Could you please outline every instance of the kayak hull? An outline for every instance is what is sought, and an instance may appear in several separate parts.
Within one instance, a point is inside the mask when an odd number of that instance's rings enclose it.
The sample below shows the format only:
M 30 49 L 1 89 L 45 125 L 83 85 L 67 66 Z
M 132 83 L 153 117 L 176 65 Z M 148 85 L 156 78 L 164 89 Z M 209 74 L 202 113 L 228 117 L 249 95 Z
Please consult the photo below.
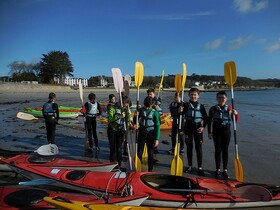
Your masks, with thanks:
M 0 203 L 1 209 L 9 210 L 22 209 L 50 209 L 55 207 L 51 205 L 47 202 L 42 199 L 47 196 L 54 197 L 60 197 L 66 200 L 72 200 L 74 199 L 80 202 L 95 204 L 103 204 L 107 203 L 112 204 L 137 206 L 141 205 L 143 201 L 147 199 L 148 195 L 137 195 L 124 197 L 116 196 L 108 196 L 104 195 L 100 197 L 90 194 L 75 193 L 71 192 L 54 191 L 37 188 L 23 187 L 0 187 Z
M 13 170 L 30 179 L 52 179 L 56 180 L 56 186 L 63 187 L 71 190 L 75 190 L 85 192 L 91 191 L 97 194 L 103 194 L 105 191 L 111 194 L 119 195 L 123 192 L 136 195 L 148 194 L 149 198 L 143 202 L 143 205 L 151 206 L 170 207 L 183 208 L 181 207 L 194 208 L 231 208 L 235 209 L 265 207 L 280 207 L 280 190 L 278 186 L 261 185 L 264 189 L 273 195 L 271 201 L 264 201 L 261 197 L 256 200 L 249 199 L 250 195 L 245 195 L 248 197 L 232 195 L 233 190 L 240 188 L 243 186 L 258 185 L 256 184 L 246 183 L 235 181 L 226 181 L 213 179 L 192 177 L 183 177 L 146 172 L 137 173 L 133 172 L 127 174 L 123 172 L 97 172 L 70 170 L 34 166 L 26 167 L 18 165 L 13 165 Z M 176 190 L 169 191 L 165 188 L 172 188 Z M 205 190 L 200 192 L 197 190 Z M 223 192 L 217 192 L 218 190 Z
M 66 111 L 68 112 L 59 112 L 59 117 L 62 118 L 75 118 L 79 116 L 80 114 L 80 112 L 72 112 Z M 26 113 L 31 114 L 36 117 L 43 117 L 42 112 L 41 110 L 38 110 L 30 108 L 25 108 L 24 111 Z
M 80 170 L 99 171 L 111 171 L 118 165 L 117 162 L 96 162 L 77 160 L 60 158 L 49 156 L 45 156 L 26 154 L 20 154 L 13 157 L 5 159 L 2 159 L 2 162 L 6 164 L 0 164 L 0 171 L 13 171 L 13 169 L 8 165 L 11 164 L 15 164 L 13 163 L 29 165 L 42 166 L 59 168 L 64 169 Z

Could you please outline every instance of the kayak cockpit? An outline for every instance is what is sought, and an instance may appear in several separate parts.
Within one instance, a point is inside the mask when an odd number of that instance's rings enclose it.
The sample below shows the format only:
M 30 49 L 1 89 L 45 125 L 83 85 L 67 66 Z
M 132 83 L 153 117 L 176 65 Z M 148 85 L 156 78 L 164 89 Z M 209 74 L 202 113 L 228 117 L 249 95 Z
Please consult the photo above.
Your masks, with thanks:
M 36 154 L 31 156 L 28 158 L 28 161 L 31 163 L 39 163 L 37 164 L 43 163 L 41 164 L 51 162 L 56 158 L 52 156 L 48 156 L 38 155 Z
M 141 180 L 147 185 L 158 190 L 164 191 L 168 191 L 168 193 L 181 194 L 191 193 L 187 191 L 185 192 L 181 191 L 183 190 L 187 190 L 196 189 L 198 188 L 196 183 L 192 180 L 185 177 L 171 175 L 159 174 L 145 174 L 141 176 Z M 165 190 L 167 189 L 174 189 L 172 190 Z

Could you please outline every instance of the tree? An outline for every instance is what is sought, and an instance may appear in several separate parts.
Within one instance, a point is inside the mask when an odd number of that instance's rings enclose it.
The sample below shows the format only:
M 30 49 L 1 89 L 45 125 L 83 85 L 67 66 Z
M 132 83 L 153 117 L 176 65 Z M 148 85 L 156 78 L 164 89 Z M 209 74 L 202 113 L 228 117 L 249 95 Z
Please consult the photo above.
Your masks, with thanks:
M 27 63 L 23 61 L 15 61 L 7 65 L 10 70 L 11 79 L 14 81 L 18 82 L 23 81 L 37 81 L 40 68 L 39 67 L 39 63 Z
M 40 65 L 40 77 L 42 77 L 42 81 L 45 83 L 53 83 L 54 79 L 54 77 L 58 77 L 73 76 L 72 71 L 73 73 L 73 67 L 68 55 L 67 52 L 57 51 L 51 51 L 47 54 L 43 54 L 43 58 L 41 58 Z

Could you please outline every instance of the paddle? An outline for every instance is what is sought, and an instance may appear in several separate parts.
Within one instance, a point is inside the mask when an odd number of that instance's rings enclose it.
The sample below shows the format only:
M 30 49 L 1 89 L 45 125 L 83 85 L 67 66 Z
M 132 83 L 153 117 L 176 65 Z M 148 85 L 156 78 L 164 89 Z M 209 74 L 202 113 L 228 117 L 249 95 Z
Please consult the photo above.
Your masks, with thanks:
M 121 71 L 119 68 L 112 68 L 112 72 L 114 85 L 115 89 L 119 94 L 121 106 L 123 109 L 122 95 L 121 93 L 123 89 L 123 79 Z M 129 165 L 128 171 L 135 171 L 135 166 L 132 160 L 130 150 L 129 144 L 127 144 L 127 149 Z M 127 142 L 126 127 L 126 122 L 124 122 L 125 139 Z
M 39 154 L 39 155 L 48 156 L 53 155 L 57 155 L 59 152 L 59 150 L 56 144 L 46 144 L 48 145 L 44 145 L 40 146 L 37 150 L 33 151 Z
M 228 194 L 232 196 L 233 197 L 246 199 L 252 202 L 252 201 L 256 202 L 260 201 L 267 202 L 272 200 L 272 196 L 270 192 L 264 187 L 256 185 L 245 185 L 247 186 L 243 186 L 236 188 L 235 188 L 231 191 L 214 190 L 210 190 L 204 189 L 206 190 L 200 189 L 188 189 L 164 188 L 160 188 L 160 190 L 171 192 L 178 192 L 195 193 L 214 194 Z
M 84 139 L 84 148 L 85 150 L 89 149 L 89 140 L 88 135 L 87 128 L 85 120 L 85 118 L 83 115 L 83 119 L 85 130 L 86 135 Z M 82 106 L 84 105 L 83 100 L 83 86 L 80 80 L 79 82 L 79 93 Z
M 171 175 L 173 175 L 182 176 L 183 172 L 183 163 L 181 158 L 179 154 L 180 142 L 178 136 L 178 131 L 177 129 L 176 138 L 176 142 L 174 150 L 174 158 L 172 159 L 171 166 Z M 182 89 L 182 75 L 180 74 L 176 74 L 175 77 L 174 83 L 177 94 L 179 94 Z M 178 118 L 177 120 L 177 128 L 178 126 Z
M 161 91 L 163 87 L 162 83 L 163 85 L 164 75 L 164 70 L 162 70 L 162 75 L 159 87 L 158 88 L 158 96 L 160 92 Z
M 129 87 L 131 83 L 131 76 L 127 74 L 126 74 L 124 78 L 124 95 L 129 96 L 130 91 Z
M 236 67 L 235 63 L 232 61 L 228 62 L 227 61 L 224 65 L 224 76 L 225 80 L 231 88 L 231 97 L 232 107 L 234 110 L 234 95 L 233 88 L 234 84 L 236 81 L 237 80 Z M 239 159 L 238 150 L 237 140 L 236 129 L 236 123 L 235 116 L 233 116 L 234 137 L 235 145 L 235 158 L 234 163 L 236 175 L 236 179 L 239 181 L 244 181 L 244 174 L 242 165 Z
M 37 120 L 40 119 L 31 114 L 22 112 L 18 112 L 16 116 L 18 118 L 24 120 Z M 58 123 L 57 121 L 57 125 L 59 125 L 71 128 L 77 128 L 77 127 L 64 124 Z
M 124 95 L 129 97 L 130 92 L 131 76 L 128 74 L 127 73 L 124 77 L 124 84 L 123 82 L 124 88 Z M 132 134 L 130 129 L 129 129 L 131 140 L 131 146 L 132 144 Z M 128 107 L 128 111 L 130 115 L 131 114 L 130 107 Z M 127 143 L 129 142 L 124 142 L 124 147 Z M 133 151 L 133 148 L 132 149 Z
M 26 181 L 20 182 L 17 184 L 22 185 L 28 186 L 41 185 L 45 185 L 52 184 L 56 183 L 56 180 L 50 179 L 34 179 L 36 180 Z
M 17 118 L 25 120 L 37 120 L 40 119 L 34 116 L 34 115 L 22 112 L 18 112 L 16 116 Z
M 140 62 L 136 62 L 135 65 L 135 84 L 137 88 L 137 101 L 136 108 L 138 112 L 139 107 L 140 89 L 140 87 L 143 81 L 144 73 L 144 68 L 142 63 Z M 137 114 L 136 119 L 136 133 L 135 150 L 135 163 L 136 171 L 139 172 L 141 171 L 141 162 L 139 158 L 137 153 L 138 147 L 138 123 L 139 117 Z

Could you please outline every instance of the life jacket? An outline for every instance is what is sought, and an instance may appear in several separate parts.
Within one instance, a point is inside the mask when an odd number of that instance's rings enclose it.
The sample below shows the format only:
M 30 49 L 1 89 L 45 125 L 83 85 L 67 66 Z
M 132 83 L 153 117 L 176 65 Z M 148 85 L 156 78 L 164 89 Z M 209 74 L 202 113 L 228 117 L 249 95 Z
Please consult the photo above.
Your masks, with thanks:
M 178 107 L 179 103 L 177 102 L 172 102 L 170 105 L 170 109 L 171 117 L 174 118 L 178 118 L 179 114 L 178 111 Z
M 203 119 L 201 112 L 201 106 L 199 103 L 195 109 L 193 105 L 193 104 L 189 102 L 188 103 L 188 109 L 185 115 L 187 121 L 190 121 L 196 124 L 202 123 Z
M 156 110 L 158 111 L 159 115 L 163 115 L 163 111 L 161 107 L 160 108 L 161 103 L 159 99 L 158 101 L 158 98 L 154 98 L 153 101 L 155 105 Z
M 115 121 L 110 123 L 111 128 L 116 131 L 120 130 L 124 128 L 124 119 L 121 118 Z M 116 105 L 113 105 L 115 110 L 115 114 L 113 115 L 119 115 L 119 117 L 122 113 L 121 109 Z
M 53 108 L 54 101 L 53 103 L 53 101 L 50 101 L 46 102 L 43 106 L 44 111 L 43 115 L 54 116 L 55 116 L 56 112 Z
M 228 104 L 227 106 L 226 104 L 223 110 L 219 105 L 216 105 L 215 108 L 215 110 L 213 114 L 213 123 L 217 123 L 223 125 L 230 125 L 231 123 L 231 119 L 230 112 L 228 108 Z
M 113 103 L 110 101 L 109 101 L 106 107 L 107 107 L 107 110 L 106 111 L 108 112 L 110 107 L 114 105 L 114 103 Z
M 98 107 L 98 103 L 96 102 L 93 103 L 89 102 L 88 101 L 87 106 L 86 116 L 92 117 L 96 116 L 99 112 Z
M 140 128 L 144 129 L 147 132 L 154 130 L 155 129 L 154 125 L 155 125 L 153 118 L 154 120 L 154 112 L 157 110 L 152 109 L 147 113 L 143 108 L 141 112 L 140 110 L 139 117 L 139 124 Z

